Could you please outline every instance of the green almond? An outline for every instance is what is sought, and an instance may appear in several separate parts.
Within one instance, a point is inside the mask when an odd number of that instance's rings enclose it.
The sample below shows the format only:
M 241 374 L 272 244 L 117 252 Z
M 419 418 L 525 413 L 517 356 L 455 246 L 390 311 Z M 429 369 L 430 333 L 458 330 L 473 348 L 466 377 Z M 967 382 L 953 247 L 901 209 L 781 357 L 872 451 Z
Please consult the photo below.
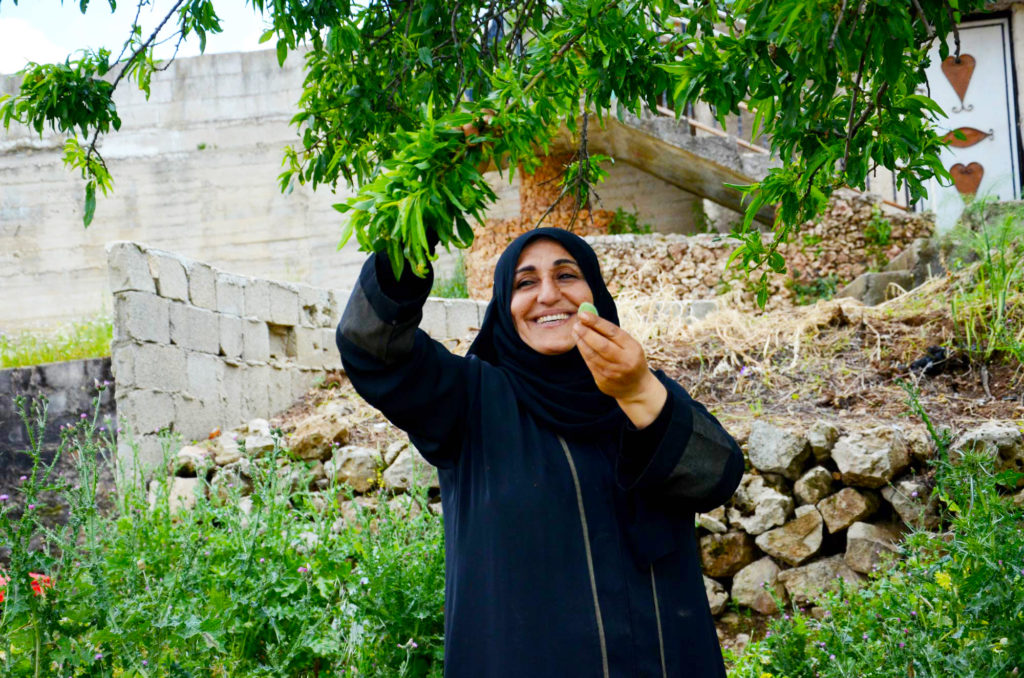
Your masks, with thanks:
M 578 312 L 585 312 L 590 313 L 596 316 L 599 315 L 596 306 L 589 302 L 584 302 L 579 305 Z

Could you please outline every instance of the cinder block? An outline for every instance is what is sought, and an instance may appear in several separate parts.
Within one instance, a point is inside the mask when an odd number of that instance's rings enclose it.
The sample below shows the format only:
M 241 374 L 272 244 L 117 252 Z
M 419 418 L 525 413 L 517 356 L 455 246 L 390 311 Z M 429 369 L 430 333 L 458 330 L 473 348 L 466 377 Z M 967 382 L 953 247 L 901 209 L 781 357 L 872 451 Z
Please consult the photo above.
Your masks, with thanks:
M 180 301 L 188 301 L 188 280 L 183 261 L 172 254 L 151 250 L 149 254 L 149 261 L 150 269 L 154 272 L 157 294 L 165 298 Z
M 245 319 L 242 322 L 242 334 L 243 338 L 242 353 L 242 359 L 249 361 L 266 362 L 270 356 L 269 330 L 265 321 Z
M 271 417 L 284 411 L 295 401 L 292 397 L 292 373 L 295 368 L 271 367 L 269 374 L 268 391 L 268 413 Z
M 148 477 L 158 469 L 165 468 L 164 461 L 164 445 L 158 435 L 136 435 L 131 438 L 123 433 L 117 440 L 117 455 L 120 468 L 129 474 L 137 474 L 142 477 Z
M 222 315 L 219 322 L 220 330 L 220 354 L 229 359 L 237 359 L 242 356 L 243 348 L 243 319 L 227 315 Z
M 330 296 L 328 290 L 300 284 L 298 288 L 300 311 L 300 324 L 309 327 L 322 327 L 328 324 L 331 318 Z
M 218 273 L 216 280 L 216 310 L 221 313 L 237 316 L 244 316 L 244 290 L 246 279 L 242 277 L 224 273 Z
M 130 389 L 135 385 L 134 368 L 134 358 L 135 352 L 131 349 L 136 345 L 132 342 L 124 341 L 111 342 L 111 368 L 115 383 L 115 392 Z
M 479 313 L 476 301 L 465 299 L 458 299 L 445 301 L 447 338 L 461 338 L 466 336 L 470 331 L 479 329 Z
M 127 291 L 135 291 L 156 294 L 156 289 L 145 252 L 137 243 L 125 241 L 117 241 L 107 244 L 108 262 L 108 273 L 111 292 L 115 294 Z
M 265 418 L 271 416 L 269 404 L 269 383 L 271 368 L 267 365 L 254 365 L 246 368 L 242 385 L 243 418 L 249 419 L 258 417 Z
M 317 378 L 323 374 L 318 370 L 295 369 L 291 371 L 291 399 L 293 403 L 299 399 L 312 388 Z
M 216 272 L 212 267 L 204 263 L 194 261 L 189 263 L 187 270 L 189 282 L 189 299 L 193 305 L 204 309 L 217 310 L 216 279 Z
M 342 369 L 340 354 L 336 342 L 336 332 L 334 328 L 324 328 L 320 330 L 322 334 L 322 346 L 324 347 L 325 355 L 323 367 L 326 369 Z
M 419 327 L 421 329 L 433 338 L 439 340 L 446 338 L 447 328 L 447 316 L 444 299 L 430 298 L 424 304 L 422 317 Z
M 273 324 L 294 326 L 299 324 L 299 302 L 298 293 L 294 286 L 285 283 L 270 282 L 270 320 Z
M 186 365 L 185 354 L 180 348 L 165 344 L 141 344 L 124 350 L 133 354 L 135 387 L 167 391 L 176 391 L 186 388 Z
M 222 428 L 235 427 L 244 421 L 242 398 L 242 387 L 246 368 L 225 364 L 223 374 L 220 392 L 221 410 L 223 418 Z
M 248 280 L 244 290 L 245 310 L 244 315 L 248 317 L 266 321 L 270 320 L 270 284 L 267 280 L 253 278 Z
M 204 353 L 188 352 L 186 357 L 187 369 L 187 393 L 205 403 L 211 404 L 215 401 L 219 401 L 220 388 L 224 365 L 218 357 Z
M 329 324 L 332 327 L 338 324 L 350 297 L 351 293 L 351 289 L 345 289 L 341 290 L 328 290 L 329 297 L 330 313 L 331 320 Z
M 186 441 L 207 439 L 213 430 L 220 427 L 222 422 L 221 408 L 219 398 L 211 401 L 185 396 L 178 396 L 175 403 L 175 429 Z
M 134 389 L 124 393 L 119 393 L 117 397 L 117 410 L 119 418 L 137 435 L 155 433 L 171 426 L 175 416 L 174 399 L 170 393 L 145 389 Z
M 170 340 L 175 344 L 186 349 L 208 353 L 216 355 L 220 353 L 220 337 L 219 316 L 212 311 L 171 301 L 170 312 Z
M 157 296 L 153 293 L 128 291 L 115 294 L 114 300 L 115 312 L 114 341 L 132 340 L 142 342 L 168 343 L 170 339 L 168 301 Z

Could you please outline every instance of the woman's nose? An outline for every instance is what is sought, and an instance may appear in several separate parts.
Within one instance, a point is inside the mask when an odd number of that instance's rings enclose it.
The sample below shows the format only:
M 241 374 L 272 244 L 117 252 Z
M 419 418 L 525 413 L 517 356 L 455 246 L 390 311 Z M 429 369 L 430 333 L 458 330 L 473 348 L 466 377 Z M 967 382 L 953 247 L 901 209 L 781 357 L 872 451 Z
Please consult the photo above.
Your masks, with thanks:
M 538 301 L 545 304 L 551 304 L 557 302 L 560 298 L 561 292 L 556 283 L 553 279 L 545 277 L 541 281 L 540 291 L 538 297 Z

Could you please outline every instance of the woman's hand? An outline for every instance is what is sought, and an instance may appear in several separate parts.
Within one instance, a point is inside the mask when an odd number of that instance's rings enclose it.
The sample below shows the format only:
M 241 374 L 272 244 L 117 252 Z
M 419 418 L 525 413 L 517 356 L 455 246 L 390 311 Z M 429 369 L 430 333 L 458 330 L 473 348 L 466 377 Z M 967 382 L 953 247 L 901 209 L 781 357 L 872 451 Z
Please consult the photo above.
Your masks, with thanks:
M 573 331 L 577 346 L 593 376 L 598 387 L 602 392 L 616 399 L 620 407 L 636 428 L 644 428 L 656 419 L 667 398 L 667 389 L 649 370 L 643 348 L 633 337 L 616 325 L 589 312 L 579 312 Z

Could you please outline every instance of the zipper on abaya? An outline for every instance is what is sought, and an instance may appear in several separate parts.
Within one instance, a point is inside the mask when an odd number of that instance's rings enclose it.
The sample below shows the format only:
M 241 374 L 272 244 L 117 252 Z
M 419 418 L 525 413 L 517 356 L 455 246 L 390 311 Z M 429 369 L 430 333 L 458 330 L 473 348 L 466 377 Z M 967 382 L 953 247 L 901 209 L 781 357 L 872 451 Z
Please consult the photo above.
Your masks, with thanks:
M 576 493 L 590 581 L 600 645 L 604 678 L 610 678 L 609 666 L 605 634 L 597 590 L 596 579 L 582 492 L 578 476 L 570 450 L 564 438 L 558 436 L 570 468 Z

